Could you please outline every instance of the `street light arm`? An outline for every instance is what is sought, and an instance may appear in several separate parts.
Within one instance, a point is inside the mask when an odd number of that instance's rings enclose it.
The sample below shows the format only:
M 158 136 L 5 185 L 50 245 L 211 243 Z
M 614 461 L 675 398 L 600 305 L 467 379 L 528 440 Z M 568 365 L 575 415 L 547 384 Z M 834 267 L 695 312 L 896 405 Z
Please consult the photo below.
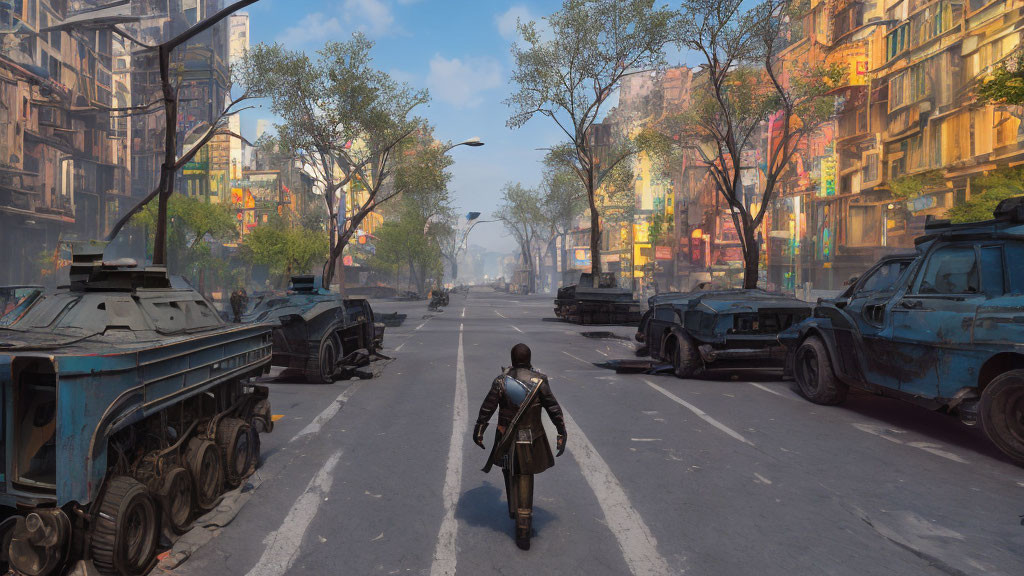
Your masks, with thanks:
M 474 136 L 462 142 L 452 144 L 448 146 L 443 149 L 443 153 L 446 153 L 456 147 L 464 145 L 472 147 L 479 147 L 485 144 L 480 138 Z

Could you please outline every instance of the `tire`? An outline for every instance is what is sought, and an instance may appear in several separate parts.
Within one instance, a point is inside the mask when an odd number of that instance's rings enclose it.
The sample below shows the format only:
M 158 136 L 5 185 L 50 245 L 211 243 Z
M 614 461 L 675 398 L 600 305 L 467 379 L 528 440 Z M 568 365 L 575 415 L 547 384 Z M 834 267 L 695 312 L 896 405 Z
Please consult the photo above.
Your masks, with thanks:
M 979 405 L 979 418 L 983 432 L 994 445 L 1018 464 L 1024 465 L 1024 368 L 1007 372 L 993 379 L 984 389 Z
M 173 466 L 162 475 L 156 494 L 160 502 L 162 515 L 166 525 L 176 534 L 182 534 L 188 530 L 191 524 L 193 496 L 193 484 L 191 476 L 183 467 Z
M 838 405 L 845 401 L 848 391 L 848 386 L 838 380 L 834 372 L 830 358 L 824 342 L 817 336 L 809 336 L 800 346 L 795 354 L 794 371 L 794 377 L 803 396 L 814 403 L 824 405 Z
M 674 346 L 669 347 L 674 374 L 679 378 L 691 378 L 699 375 L 703 370 L 702 361 L 696 348 L 691 338 L 685 334 L 679 334 L 674 339 Z
M 260 464 L 261 441 L 259 432 L 255 427 L 249 426 L 250 435 L 251 455 L 249 466 L 245 475 L 246 478 L 256 471 Z
M 101 574 L 115 576 L 140 576 L 149 572 L 156 563 L 156 554 L 160 536 L 160 515 L 156 504 L 143 484 L 127 476 L 114 476 L 108 482 L 99 511 L 94 520 L 92 537 L 90 546 L 93 561 Z
M 318 352 L 310 357 L 307 363 L 306 378 L 309 383 L 324 384 L 330 384 L 334 382 L 334 367 L 338 359 L 338 345 L 335 337 L 332 333 L 328 333 L 321 341 Z
M 190 439 L 185 452 L 185 465 L 191 475 L 193 488 L 194 505 L 197 510 L 205 512 L 212 509 L 216 504 L 224 483 L 224 468 L 220 451 L 216 444 L 210 441 L 197 438 Z
M 238 487 L 242 481 L 250 472 L 252 456 L 251 428 L 245 421 L 235 418 L 229 418 L 220 422 L 216 434 L 216 443 L 219 449 L 224 470 L 224 483 L 227 488 L 232 489 Z

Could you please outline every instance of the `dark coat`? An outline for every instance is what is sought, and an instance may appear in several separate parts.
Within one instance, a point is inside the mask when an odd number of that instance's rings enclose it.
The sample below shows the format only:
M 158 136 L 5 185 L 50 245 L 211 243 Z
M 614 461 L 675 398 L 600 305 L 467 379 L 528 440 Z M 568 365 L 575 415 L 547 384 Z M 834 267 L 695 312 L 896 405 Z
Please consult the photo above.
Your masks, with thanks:
M 528 368 L 511 368 L 494 380 L 488 393 L 481 406 L 477 423 L 486 424 L 497 409 L 498 413 L 498 427 L 495 438 L 495 447 L 504 433 L 516 434 L 518 430 L 526 430 L 532 437 L 532 444 L 521 444 L 513 442 L 513 448 L 508 455 L 492 453 L 494 463 L 501 463 L 503 467 L 511 466 L 516 474 L 538 474 L 554 465 L 554 458 L 546 436 L 541 418 L 542 409 L 547 412 L 559 435 L 565 435 L 565 426 L 561 408 L 551 391 L 546 375 Z M 519 405 L 514 403 L 505 393 L 504 374 L 506 374 L 523 382 L 538 383 L 539 388 L 520 420 L 516 430 L 507 430 L 508 426 L 519 410 Z

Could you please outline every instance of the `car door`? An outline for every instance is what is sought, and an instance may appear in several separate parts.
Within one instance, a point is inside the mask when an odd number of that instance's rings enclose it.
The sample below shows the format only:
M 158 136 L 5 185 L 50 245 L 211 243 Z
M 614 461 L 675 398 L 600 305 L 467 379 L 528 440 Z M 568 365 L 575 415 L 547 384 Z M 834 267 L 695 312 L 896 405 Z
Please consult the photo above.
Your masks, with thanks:
M 972 243 L 954 243 L 933 247 L 909 289 L 893 303 L 891 310 L 893 322 L 893 350 L 898 361 L 894 368 L 900 379 L 900 391 L 916 396 L 928 398 L 940 397 L 940 383 L 944 369 L 954 362 L 958 353 L 971 345 L 975 313 L 986 298 L 982 288 L 979 247 Z
M 891 365 L 893 361 L 890 354 L 892 332 L 890 319 L 887 314 L 888 306 L 913 261 L 912 257 L 902 259 L 882 261 L 866 273 L 857 283 L 847 301 L 837 306 L 842 310 L 831 318 L 837 345 L 839 369 L 849 376 L 877 385 L 897 389 L 900 380 L 895 376 Z
M 649 342 L 652 357 L 656 359 L 665 359 L 668 352 L 662 349 L 664 337 L 664 334 L 670 329 L 672 325 L 678 323 L 678 316 L 676 315 L 674 307 L 670 304 L 660 304 L 655 306 L 651 319 L 648 337 L 650 338 Z

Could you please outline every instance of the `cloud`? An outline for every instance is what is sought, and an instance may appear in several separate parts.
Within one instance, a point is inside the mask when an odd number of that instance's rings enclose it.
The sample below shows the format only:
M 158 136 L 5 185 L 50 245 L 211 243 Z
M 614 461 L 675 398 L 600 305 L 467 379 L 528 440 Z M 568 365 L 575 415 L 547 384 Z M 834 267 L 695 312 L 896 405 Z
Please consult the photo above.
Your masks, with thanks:
M 385 36 L 395 32 L 394 17 L 390 5 L 381 0 L 346 0 L 343 7 L 346 22 L 354 25 L 360 31 L 371 37 Z
M 322 13 L 309 13 L 295 26 L 286 29 L 276 37 L 277 41 L 290 47 L 294 47 L 324 42 L 328 40 L 337 38 L 343 34 L 343 29 L 338 19 L 334 17 L 328 18 Z
M 506 12 L 496 15 L 494 19 L 500 35 L 507 40 L 514 40 L 518 35 L 516 26 L 518 20 L 525 23 L 535 19 L 525 5 L 517 4 L 510 7 Z
M 502 84 L 502 67 L 495 59 L 488 57 L 474 57 L 463 60 L 458 58 L 447 59 L 438 54 L 430 60 L 427 85 L 433 97 L 457 108 L 473 108 L 482 103 L 482 93 L 490 89 L 498 87 Z

